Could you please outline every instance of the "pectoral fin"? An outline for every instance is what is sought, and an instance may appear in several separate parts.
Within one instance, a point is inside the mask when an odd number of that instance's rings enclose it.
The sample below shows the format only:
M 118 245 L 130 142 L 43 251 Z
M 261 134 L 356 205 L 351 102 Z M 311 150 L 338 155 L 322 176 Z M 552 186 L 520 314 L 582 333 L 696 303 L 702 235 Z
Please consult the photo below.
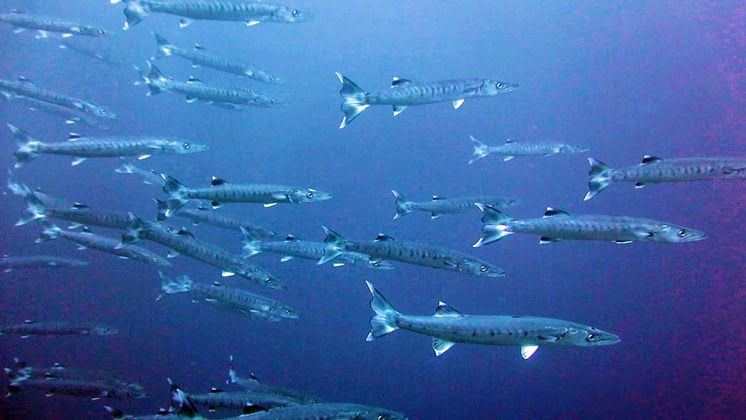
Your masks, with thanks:
M 452 102 L 453 106 L 454 109 L 458 109 L 461 107 L 465 100 L 463 99 L 459 99 Z
M 393 105 L 393 115 L 396 116 L 403 112 L 407 107 L 408 106 L 398 105 Z
M 449 350 L 455 343 L 453 342 L 434 337 L 433 339 L 432 346 L 437 357 Z
M 524 360 L 530 358 L 537 350 L 539 346 L 533 345 L 523 345 L 525 346 L 521 346 L 521 355 Z

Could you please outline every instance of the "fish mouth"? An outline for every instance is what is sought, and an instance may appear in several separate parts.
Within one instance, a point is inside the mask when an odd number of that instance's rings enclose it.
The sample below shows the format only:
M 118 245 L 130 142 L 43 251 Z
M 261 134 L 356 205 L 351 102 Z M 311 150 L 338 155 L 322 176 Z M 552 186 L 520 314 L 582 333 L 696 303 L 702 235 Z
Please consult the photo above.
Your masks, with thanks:
M 600 346 L 604 346 L 617 344 L 621 342 L 621 338 L 619 336 L 612 334 L 607 334 L 601 338 L 596 342 L 593 344 Z

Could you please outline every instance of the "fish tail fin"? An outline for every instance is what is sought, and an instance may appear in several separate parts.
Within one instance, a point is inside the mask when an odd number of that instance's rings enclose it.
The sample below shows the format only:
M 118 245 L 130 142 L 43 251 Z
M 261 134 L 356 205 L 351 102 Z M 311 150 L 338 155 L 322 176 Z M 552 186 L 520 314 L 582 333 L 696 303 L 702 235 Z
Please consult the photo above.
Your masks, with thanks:
M 485 157 L 489 154 L 489 146 L 483 143 L 474 137 L 475 136 L 469 135 L 472 142 L 473 150 L 473 154 L 472 158 L 468 163 L 470 164 Z
M 168 218 L 167 213 L 169 208 L 167 202 L 163 200 L 157 199 L 153 200 L 156 202 L 157 206 L 157 220 L 160 221 L 166 220 Z
M 181 197 L 181 191 L 186 187 L 174 178 L 164 174 L 160 175 L 164 179 L 165 183 L 162 190 L 170 196 L 165 200 L 166 208 L 163 212 L 163 217 L 170 217 L 187 203 L 187 201 Z
M 125 246 L 139 241 L 141 232 L 147 228 L 146 224 L 139 218 L 133 214 L 129 212 L 130 224 L 128 229 L 122 236 L 122 242 L 115 247 L 118 249 L 125 247 Z
M 44 228 L 40 234 L 39 238 L 37 238 L 35 242 L 38 243 L 47 242 L 45 241 L 53 240 L 58 238 L 61 230 L 58 226 L 48 222 L 44 222 Z
M 341 106 L 341 111 L 343 112 L 344 116 L 339 128 L 343 128 L 352 121 L 363 111 L 371 105 L 366 103 L 366 92 L 349 79 L 338 72 L 336 74 L 343 86 L 340 93 L 344 100 L 343 104 Z
M 344 239 L 336 232 L 330 229 L 325 226 L 322 226 L 326 234 L 325 242 L 326 246 L 324 252 L 324 256 L 316 263 L 319 265 L 326 263 L 338 257 L 343 254 L 344 246 Z
M 111 415 L 112 419 L 123 419 L 127 418 L 127 416 L 122 410 L 118 409 L 108 406 L 104 406 L 104 407 L 110 415 Z
M 155 95 L 160 93 L 165 90 L 156 82 L 161 81 L 167 80 L 156 66 L 149 62 L 147 62 L 148 68 L 148 73 L 146 74 L 143 73 L 141 76 L 145 83 L 148 85 L 149 89 L 148 95 Z
M 170 386 L 170 407 L 167 413 L 172 413 L 176 414 L 181 418 L 202 418 L 197 408 L 194 403 L 189 397 L 189 395 L 180 387 L 172 382 L 170 378 L 167 378 Z
M 31 161 L 39 155 L 39 148 L 40 142 L 32 137 L 25 131 L 11 124 L 6 124 L 12 133 L 15 140 L 18 146 L 18 150 L 14 154 L 17 160 L 14 168 L 19 168 L 25 163 Z
M 192 290 L 192 286 L 194 282 L 186 275 L 182 275 L 172 279 L 168 277 L 162 272 L 159 271 L 159 276 L 161 280 L 161 291 L 166 294 L 172 294 L 186 292 Z M 160 299 L 162 295 L 159 295 L 158 300 Z
M 114 170 L 114 172 L 122 174 L 130 174 L 134 173 L 134 165 L 133 165 L 129 163 L 124 163 L 119 167 Z
M 408 201 L 403 195 L 392 189 L 391 191 L 395 197 L 395 201 L 397 208 L 397 213 L 394 217 L 395 220 L 406 215 L 413 211 L 412 206 L 412 202 Z
M 156 39 L 157 45 L 156 58 L 160 58 L 172 55 L 172 51 L 170 47 L 172 45 L 164 37 L 156 33 L 153 33 Z
M 479 203 L 475 204 L 483 213 L 482 221 L 483 223 L 482 229 L 483 235 L 472 247 L 479 247 L 487 245 L 497 241 L 513 233 L 507 230 L 506 223 L 512 220 L 511 218 L 500 211 L 496 208 Z
M 613 169 L 601 161 L 591 158 L 587 158 L 591 167 L 589 174 L 591 178 L 588 184 L 590 189 L 584 198 L 584 201 L 589 200 L 609 185 L 609 176 Z
M 257 254 L 261 252 L 261 240 L 259 239 L 248 230 L 242 226 L 240 227 L 243 237 L 243 257 L 250 257 Z
M 8 183 L 8 187 L 13 193 L 22 197 L 26 201 L 27 207 L 23 212 L 24 216 L 16 222 L 15 226 L 21 226 L 38 219 L 42 219 L 46 217 L 45 209 L 42 203 L 26 185 L 9 180 Z
M 123 30 L 127 30 L 140 22 L 148 15 L 149 9 L 145 4 L 143 4 L 137 0 L 125 0 L 126 6 L 124 13 L 126 17 L 126 21 L 123 27 Z
M 385 335 L 397 329 L 396 323 L 396 319 L 399 314 L 394 308 L 375 288 L 370 282 L 366 281 L 367 286 L 372 296 L 370 303 L 371 309 L 376 313 L 370 320 L 371 329 L 365 341 L 372 341 Z

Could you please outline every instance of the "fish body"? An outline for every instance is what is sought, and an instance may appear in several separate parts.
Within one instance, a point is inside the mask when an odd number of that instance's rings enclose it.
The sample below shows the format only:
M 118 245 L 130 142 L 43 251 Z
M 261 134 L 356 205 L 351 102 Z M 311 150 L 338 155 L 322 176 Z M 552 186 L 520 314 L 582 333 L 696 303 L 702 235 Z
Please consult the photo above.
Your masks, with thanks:
M 63 107 L 57 105 L 28 98 L 18 98 L 24 100 L 28 106 L 28 109 L 34 111 L 40 111 L 52 116 L 58 117 L 63 119 L 66 125 L 84 125 L 108 131 L 109 127 L 101 123 L 96 118 L 91 118 L 83 113 L 76 110 Z
M 135 174 L 143 177 L 143 182 L 146 184 L 153 185 L 157 186 L 161 188 L 165 185 L 165 182 L 158 172 L 151 170 L 147 170 L 137 167 L 130 163 L 126 163 L 115 169 L 115 172 L 125 174 Z
M 706 235 L 702 232 L 682 226 L 650 219 L 622 216 L 592 215 L 572 215 L 560 210 L 548 208 L 543 218 L 514 220 L 494 208 L 479 204 L 480 208 L 483 212 L 483 237 L 473 246 L 477 247 L 487 245 L 513 233 L 523 233 L 541 235 L 540 243 L 548 243 L 563 240 L 587 240 L 610 241 L 618 243 L 643 242 L 672 243 L 692 242 L 706 239 Z
M 326 255 L 318 262 L 321 264 L 330 261 L 339 256 L 343 252 L 354 252 L 368 255 L 374 260 L 393 260 L 411 264 L 425 266 L 479 276 L 494 277 L 500 277 L 505 276 L 505 271 L 489 263 L 464 253 L 448 248 L 410 241 L 395 240 L 389 236 L 379 234 L 375 241 L 365 242 L 346 240 L 337 233 L 327 228 L 323 227 L 327 235 L 325 241 L 327 248 Z
M 233 366 L 233 357 L 231 354 L 230 359 L 230 364 L 228 374 L 229 378 L 226 383 L 234 384 L 249 392 L 259 394 L 266 395 L 278 400 L 290 402 L 286 405 L 301 404 L 309 404 L 316 403 L 321 401 L 315 397 L 303 391 L 298 390 L 279 385 L 271 384 L 260 381 L 256 376 L 252 374 L 248 377 L 244 377 L 240 376 Z
M 0 326 L 0 334 L 10 334 L 19 335 L 23 337 L 34 336 L 82 335 L 94 335 L 101 336 L 118 334 L 119 330 L 105 325 L 92 323 L 79 323 L 68 321 L 36 321 L 28 320 L 20 324 Z
M 256 419 L 290 420 L 305 419 L 317 419 L 332 420 L 336 419 L 340 420 L 344 419 L 367 420 L 390 420 L 407 419 L 405 415 L 383 408 L 358 404 L 346 403 L 317 403 L 313 404 L 273 408 L 267 411 L 261 411 L 245 416 L 247 420 Z
M 129 415 L 118 409 L 113 408 L 109 406 L 103 406 L 114 419 L 127 419 L 150 420 L 177 419 L 183 419 L 192 418 L 203 419 L 193 402 L 189 400 L 185 392 L 177 385 L 168 379 L 170 386 L 170 404 L 168 409 L 160 408 L 157 414 L 145 415 Z
M 182 48 L 172 44 L 163 37 L 155 33 L 157 44 L 157 57 L 174 56 L 181 57 L 192 62 L 193 66 L 197 67 L 201 66 L 210 68 L 242 77 L 247 77 L 261 82 L 273 84 L 279 84 L 283 81 L 278 77 L 266 71 L 244 63 L 230 60 L 213 54 L 208 52 L 202 47 L 197 46 L 193 49 Z
M 375 288 L 370 282 L 366 282 L 372 297 L 370 305 L 375 314 L 370 320 L 371 330 L 366 340 L 372 341 L 398 329 L 401 329 L 433 337 L 434 353 L 439 356 L 448 350 L 456 343 L 521 346 L 522 358 L 527 359 L 532 356 L 538 347 L 579 346 L 603 346 L 619 343 L 619 337 L 613 334 L 593 327 L 557 319 L 526 316 L 506 316 L 464 315 L 442 302 L 439 303 L 433 316 L 408 315 L 398 312 Z
M 153 252 L 141 247 L 129 244 L 122 246 L 120 240 L 94 234 L 87 230 L 80 232 L 69 230 L 65 230 L 53 225 L 47 225 L 36 242 L 37 243 L 60 237 L 78 244 L 80 249 L 93 249 L 112 254 L 124 259 L 129 259 L 140 262 L 162 266 L 171 266 L 172 264 L 165 258 Z
M 186 209 L 182 208 L 175 212 L 175 216 L 191 220 L 195 224 L 203 223 L 207 224 L 225 229 L 241 232 L 246 231 L 253 237 L 263 241 L 280 240 L 280 235 L 266 227 L 248 222 L 237 220 L 223 216 L 211 209 L 202 208 L 194 209 Z M 165 202 L 161 207 L 165 207 Z
M 231 109 L 239 109 L 244 105 L 263 107 L 274 107 L 286 105 L 284 101 L 264 94 L 244 89 L 231 89 L 208 86 L 198 79 L 191 78 L 185 83 L 175 81 L 165 77 L 160 72 L 152 63 L 148 63 L 149 73 L 141 76 L 149 88 L 148 97 L 163 92 L 173 92 L 185 96 L 187 102 L 201 101 L 221 107 Z
M 124 28 L 126 30 L 137 24 L 145 17 L 151 13 L 162 13 L 181 16 L 180 27 L 184 28 L 194 20 L 242 21 L 248 26 L 264 22 L 281 23 L 289 23 L 304 22 L 313 18 L 312 13 L 275 4 L 252 1 L 230 0 L 205 0 L 187 1 L 183 0 L 171 1 L 149 0 L 109 0 L 112 4 L 122 2 L 126 4 L 125 12 L 126 20 Z
M 78 54 L 101 62 L 113 68 L 119 68 L 125 66 L 126 63 L 118 59 L 111 57 L 110 55 L 93 48 L 88 47 L 78 43 L 67 41 L 69 40 L 63 40 L 58 46 L 60 49 L 73 51 Z
M 282 407 L 299 404 L 287 399 L 280 398 L 269 395 L 256 392 L 242 391 L 226 391 L 214 388 L 209 393 L 199 394 L 189 393 L 187 398 L 195 404 L 201 406 L 205 406 L 212 411 L 222 408 L 242 410 L 246 414 L 278 407 Z
M 496 154 L 502 156 L 504 161 L 508 161 L 518 156 L 548 156 L 556 154 L 580 153 L 590 150 L 582 146 L 563 143 L 548 142 L 544 143 L 524 143 L 511 140 L 507 140 L 505 144 L 501 146 L 489 146 L 483 143 L 472 136 L 470 136 L 473 146 L 473 156 L 469 163 L 470 164 L 491 154 Z
M 339 73 L 335 73 L 343 86 L 339 93 L 344 100 L 341 109 L 344 115 L 340 128 L 343 128 L 353 120 L 363 111 L 371 105 L 387 105 L 392 106 L 394 115 L 398 115 L 405 110 L 407 106 L 427 104 L 439 102 L 452 102 L 455 109 L 459 108 L 467 98 L 490 97 L 517 89 L 517 84 L 502 82 L 479 78 L 461 79 L 431 82 L 414 82 L 405 79 L 395 78 L 390 89 L 372 92 L 366 92 L 349 79 Z
M 69 37 L 75 35 L 79 35 L 93 37 L 101 37 L 106 35 L 107 31 L 103 28 L 96 26 L 82 24 L 53 17 L 35 15 L 14 11 L 13 12 L 0 14 L 0 22 L 8 23 L 20 29 L 15 30 L 18 32 L 28 29 L 39 30 L 39 38 L 46 38 L 49 32 L 61 33 L 63 37 Z
M 166 277 L 163 273 L 159 273 L 161 278 L 162 284 L 161 290 L 167 294 L 186 292 L 191 292 L 199 298 L 219 307 L 226 308 L 252 318 L 274 321 L 279 321 L 283 319 L 299 319 L 298 313 L 287 306 L 273 299 L 246 291 L 217 283 L 211 284 L 205 284 L 192 281 L 188 276 L 180 276 L 173 280 Z
M 583 200 L 588 200 L 597 194 L 611 183 L 626 182 L 635 183 L 635 188 L 641 188 L 646 185 L 669 182 L 678 182 L 729 179 L 746 179 L 746 159 L 733 157 L 704 157 L 663 159 L 653 156 L 645 156 L 641 164 L 617 169 L 613 169 L 597 159 L 588 158 L 591 166 L 590 172 L 589 191 Z
M 19 97 L 28 98 L 48 103 L 92 115 L 96 117 L 114 119 L 118 118 L 117 114 L 100 105 L 82 99 L 76 98 L 46 89 L 38 87 L 32 82 L 24 78 L 20 78 L 16 81 L 0 79 L 0 94 L 8 99 Z
M 458 197 L 444 198 L 446 197 L 433 196 L 432 201 L 420 202 L 410 201 L 403 195 L 396 191 L 392 190 L 396 202 L 397 212 L 393 219 L 397 219 L 414 211 L 419 211 L 426 212 L 431 214 L 431 219 L 437 218 L 444 214 L 453 214 L 464 213 L 476 209 L 476 203 L 481 203 L 500 208 L 515 206 L 521 202 L 512 198 L 497 196 L 480 196 Z
M 197 239 L 187 231 L 183 229 L 173 233 L 165 226 L 156 222 L 146 222 L 136 218 L 132 229 L 125 235 L 123 243 L 131 243 L 139 239 L 144 239 L 158 243 L 171 249 L 171 256 L 183 254 L 192 258 L 221 269 L 224 277 L 237 275 L 262 286 L 277 289 L 286 289 L 285 285 L 277 278 L 255 266 L 248 263 L 239 255 L 228 251 L 216 245 Z
M 0 269 L 7 273 L 16 269 L 35 269 L 44 268 L 75 267 L 79 267 L 88 265 L 88 262 L 79 260 L 55 256 L 41 255 L 36 255 L 32 256 L 28 256 L 6 257 L 0 258 Z
M 16 168 L 42 154 L 62 155 L 75 157 L 72 164 L 76 165 L 88 158 L 137 156 L 141 160 L 153 155 L 164 154 L 184 154 L 201 152 L 208 150 L 208 146 L 176 138 L 160 137 L 132 137 L 120 136 L 88 138 L 71 135 L 70 141 L 54 143 L 44 143 L 33 138 L 26 132 L 12 125 L 7 124 L 20 148 L 14 153 L 17 159 Z
M 330 194 L 310 188 L 270 184 L 233 184 L 219 178 L 213 177 L 210 188 L 189 188 L 170 176 L 162 174 L 165 181 L 163 189 L 169 196 L 166 202 L 166 207 L 159 212 L 159 219 L 170 217 L 190 200 L 206 200 L 211 202 L 213 208 L 218 208 L 224 203 L 260 203 L 268 207 L 280 203 L 290 203 L 295 204 L 316 202 L 328 200 L 332 197 Z

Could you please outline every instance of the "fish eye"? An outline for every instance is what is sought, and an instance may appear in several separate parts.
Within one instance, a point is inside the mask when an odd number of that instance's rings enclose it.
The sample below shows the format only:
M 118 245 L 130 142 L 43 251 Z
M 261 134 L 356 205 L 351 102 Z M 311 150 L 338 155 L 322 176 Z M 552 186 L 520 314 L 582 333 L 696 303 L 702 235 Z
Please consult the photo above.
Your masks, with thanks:
M 586 338 L 587 341 L 592 342 L 597 340 L 598 336 L 592 333 L 589 333 Z
M 497 82 L 496 85 L 497 88 L 500 89 L 503 87 L 503 83 L 499 82 Z
M 269 101 L 273 104 L 276 104 L 277 102 L 277 100 L 275 99 L 271 99 L 271 101 Z
M 312 192 L 310 191 L 306 194 L 307 198 L 314 198 L 315 194 Z
M 678 232 L 678 236 L 681 237 L 685 237 L 687 233 L 688 232 L 684 229 L 680 229 Z
M 481 265 L 479 269 L 481 273 L 482 272 L 483 273 L 488 271 L 488 267 L 484 265 Z
M 183 148 L 186 149 L 190 149 L 191 147 L 190 143 L 185 143 L 187 142 L 183 143 Z
M 297 10 L 293 10 L 292 13 L 293 16 L 297 16 L 298 15 L 298 11 Z

